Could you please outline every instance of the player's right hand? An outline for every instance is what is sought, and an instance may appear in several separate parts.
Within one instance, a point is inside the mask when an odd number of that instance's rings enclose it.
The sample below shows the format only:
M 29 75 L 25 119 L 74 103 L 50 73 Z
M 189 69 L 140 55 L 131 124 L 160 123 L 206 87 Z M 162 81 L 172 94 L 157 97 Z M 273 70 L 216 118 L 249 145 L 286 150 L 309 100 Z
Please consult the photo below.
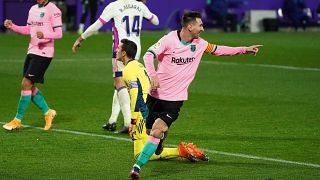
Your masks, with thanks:
M 12 20 L 7 19 L 4 21 L 4 25 L 7 29 L 11 29 L 13 24 L 12 21 Z
M 75 42 L 72 48 L 73 53 L 77 53 L 75 52 L 78 51 L 79 47 L 80 49 L 81 43 L 83 40 L 80 36 Z
M 157 76 L 154 76 L 150 77 L 150 79 L 151 83 L 150 81 L 151 85 L 151 90 L 157 90 L 157 88 L 160 88 L 160 84 L 159 80 Z
M 134 130 L 133 130 L 135 126 L 136 125 L 130 124 L 128 131 L 128 133 L 131 139 L 133 138 L 133 134 Z

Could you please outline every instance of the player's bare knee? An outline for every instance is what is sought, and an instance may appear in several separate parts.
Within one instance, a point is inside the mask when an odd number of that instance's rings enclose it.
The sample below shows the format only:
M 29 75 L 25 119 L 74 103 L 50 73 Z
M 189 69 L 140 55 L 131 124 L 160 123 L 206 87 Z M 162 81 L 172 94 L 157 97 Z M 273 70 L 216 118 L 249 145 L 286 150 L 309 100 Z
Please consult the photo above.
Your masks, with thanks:
M 152 129 L 150 135 L 156 138 L 161 139 L 163 136 L 163 131 L 159 129 Z
M 24 78 L 21 83 L 22 89 L 25 90 L 31 90 L 33 86 L 33 82 L 32 84 L 31 80 Z

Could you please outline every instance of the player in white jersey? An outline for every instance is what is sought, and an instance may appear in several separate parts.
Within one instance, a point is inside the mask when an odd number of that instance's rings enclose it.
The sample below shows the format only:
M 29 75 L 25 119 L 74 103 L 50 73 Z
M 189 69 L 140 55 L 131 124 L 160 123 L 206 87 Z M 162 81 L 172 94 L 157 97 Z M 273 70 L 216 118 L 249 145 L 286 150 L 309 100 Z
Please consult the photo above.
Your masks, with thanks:
M 119 0 L 112 2 L 106 6 L 103 12 L 97 21 L 88 28 L 76 41 L 73 46 L 73 52 L 75 52 L 80 48 L 81 42 L 99 30 L 102 26 L 108 22 L 112 23 L 113 39 L 112 56 L 113 68 L 115 84 L 115 90 L 113 98 L 112 109 L 112 113 L 107 123 L 102 127 L 105 129 L 111 131 L 116 131 L 116 122 L 121 108 L 123 114 L 124 120 L 124 126 L 119 132 L 123 133 L 127 133 L 130 125 L 131 120 L 130 103 L 130 98 L 124 82 L 122 75 L 122 71 L 124 67 L 122 63 L 116 60 L 116 50 L 121 40 L 125 38 L 135 42 L 138 48 L 137 53 L 135 59 L 139 60 L 141 52 L 140 36 L 142 27 L 142 20 L 144 19 L 149 20 L 152 24 L 156 25 L 160 24 L 158 18 L 155 14 L 151 13 L 145 4 L 146 0 Z

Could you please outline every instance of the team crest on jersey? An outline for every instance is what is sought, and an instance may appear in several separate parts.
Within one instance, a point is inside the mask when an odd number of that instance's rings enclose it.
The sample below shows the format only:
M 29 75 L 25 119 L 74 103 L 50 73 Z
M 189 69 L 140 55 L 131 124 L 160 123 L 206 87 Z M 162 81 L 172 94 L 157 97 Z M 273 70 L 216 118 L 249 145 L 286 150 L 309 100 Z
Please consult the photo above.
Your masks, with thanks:
M 44 12 L 41 12 L 40 15 L 41 18 L 43 18 L 45 14 Z
M 195 52 L 196 48 L 196 45 L 191 45 L 191 51 L 194 52 Z

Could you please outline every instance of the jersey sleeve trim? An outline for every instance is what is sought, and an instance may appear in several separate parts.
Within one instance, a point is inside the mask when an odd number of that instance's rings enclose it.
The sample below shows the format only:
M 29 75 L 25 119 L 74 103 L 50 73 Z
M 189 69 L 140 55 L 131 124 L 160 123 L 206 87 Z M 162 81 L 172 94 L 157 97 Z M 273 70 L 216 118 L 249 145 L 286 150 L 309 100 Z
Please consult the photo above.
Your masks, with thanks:
M 64 27 L 61 25 L 57 25 L 59 26 L 53 26 L 52 28 Z
M 104 24 L 108 23 L 107 22 L 101 18 L 98 19 Z
M 156 57 L 157 59 L 157 54 L 152 50 L 149 49 L 147 52 L 149 52 L 153 54 L 155 59 Z
M 152 15 L 149 19 L 150 23 L 154 18 L 154 15 Z

